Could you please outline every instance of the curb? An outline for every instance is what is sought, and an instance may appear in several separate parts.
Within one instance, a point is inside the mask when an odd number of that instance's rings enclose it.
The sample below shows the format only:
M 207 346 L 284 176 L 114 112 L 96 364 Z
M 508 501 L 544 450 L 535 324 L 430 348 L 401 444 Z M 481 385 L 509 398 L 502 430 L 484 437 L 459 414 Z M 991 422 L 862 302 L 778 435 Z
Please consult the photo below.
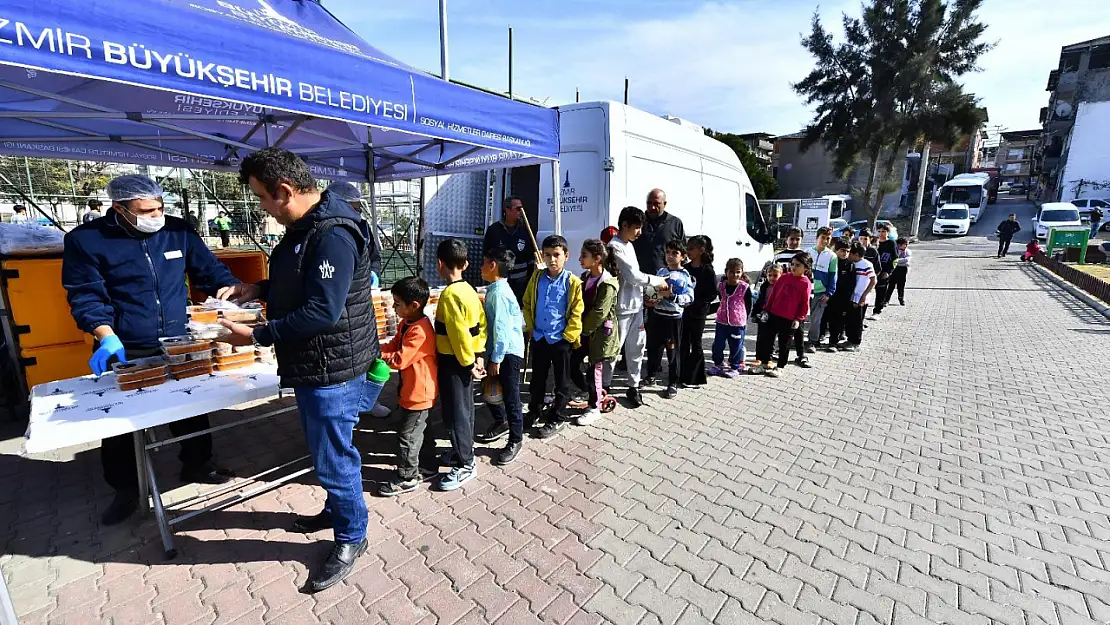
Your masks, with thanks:
M 1110 320 L 1110 306 L 1102 302 L 1051 271 L 1035 263 L 1029 264 L 1037 271 L 1060 286 L 1066 291 L 1086 304 L 1097 312 L 1104 316 L 1108 320 Z

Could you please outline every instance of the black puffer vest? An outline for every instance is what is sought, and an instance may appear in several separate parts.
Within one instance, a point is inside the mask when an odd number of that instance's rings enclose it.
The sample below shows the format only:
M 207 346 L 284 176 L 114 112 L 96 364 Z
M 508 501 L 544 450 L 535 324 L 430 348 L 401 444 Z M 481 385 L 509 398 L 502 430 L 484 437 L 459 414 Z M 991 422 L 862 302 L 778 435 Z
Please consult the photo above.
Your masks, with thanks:
M 344 201 L 332 199 L 325 192 L 316 208 L 290 228 L 272 253 L 270 261 L 270 284 L 267 299 L 268 313 L 271 319 L 281 319 L 304 304 L 304 281 L 313 268 L 304 266 L 318 240 L 331 228 L 338 227 L 350 229 L 359 248 L 360 255 L 341 317 L 333 328 L 305 341 L 275 344 L 275 348 L 282 385 L 287 387 L 304 386 L 320 387 L 343 382 L 365 375 L 371 364 L 381 355 L 371 291 L 370 247 L 365 223 Z

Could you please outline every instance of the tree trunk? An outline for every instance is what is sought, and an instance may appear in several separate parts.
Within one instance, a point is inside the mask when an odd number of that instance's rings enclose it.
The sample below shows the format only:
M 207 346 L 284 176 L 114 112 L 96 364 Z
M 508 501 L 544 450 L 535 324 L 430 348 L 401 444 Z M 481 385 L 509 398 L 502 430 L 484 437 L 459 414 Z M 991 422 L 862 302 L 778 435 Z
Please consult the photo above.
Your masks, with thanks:
M 864 193 L 864 198 L 867 203 L 867 211 L 870 212 L 872 208 L 872 193 L 876 185 L 878 166 L 878 150 L 872 150 L 870 157 L 870 169 L 867 184 Z M 865 218 L 874 221 L 875 217 L 869 213 Z

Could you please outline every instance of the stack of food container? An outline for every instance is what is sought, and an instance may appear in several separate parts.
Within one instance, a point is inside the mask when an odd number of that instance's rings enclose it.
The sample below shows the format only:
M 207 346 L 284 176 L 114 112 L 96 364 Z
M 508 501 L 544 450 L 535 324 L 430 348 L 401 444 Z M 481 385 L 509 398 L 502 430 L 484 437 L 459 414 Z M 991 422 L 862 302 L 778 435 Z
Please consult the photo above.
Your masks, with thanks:
M 164 383 L 168 380 L 167 362 L 164 358 L 154 357 L 137 359 L 127 363 L 116 363 L 112 365 L 112 369 L 116 376 L 117 383 L 121 391 L 131 391 L 156 386 Z
M 226 371 L 249 367 L 255 363 L 256 353 L 256 349 L 253 345 L 249 346 L 233 346 L 229 343 L 217 342 L 214 349 L 215 359 L 215 369 L 218 371 Z
M 172 337 L 160 339 L 165 358 L 169 365 L 170 375 L 175 379 L 184 379 L 212 373 L 214 369 L 212 359 L 212 344 L 210 340 L 187 337 Z

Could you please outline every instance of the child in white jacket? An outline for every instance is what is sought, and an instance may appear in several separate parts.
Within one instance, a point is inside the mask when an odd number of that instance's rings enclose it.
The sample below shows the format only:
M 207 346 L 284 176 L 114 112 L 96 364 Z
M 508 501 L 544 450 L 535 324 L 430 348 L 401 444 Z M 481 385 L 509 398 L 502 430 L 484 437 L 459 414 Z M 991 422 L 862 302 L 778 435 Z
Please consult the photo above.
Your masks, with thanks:
M 641 370 L 646 344 L 644 320 L 644 287 L 652 286 L 662 298 L 670 293 L 666 281 L 663 277 L 643 273 L 639 269 L 639 264 L 632 242 L 640 236 L 645 216 L 643 210 L 630 205 L 622 210 L 618 219 L 619 232 L 608 245 L 620 270 L 617 321 L 623 344 L 624 357 L 630 379 L 630 386 L 627 392 L 627 398 L 634 408 L 643 404 L 639 388 L 641 380 Z

